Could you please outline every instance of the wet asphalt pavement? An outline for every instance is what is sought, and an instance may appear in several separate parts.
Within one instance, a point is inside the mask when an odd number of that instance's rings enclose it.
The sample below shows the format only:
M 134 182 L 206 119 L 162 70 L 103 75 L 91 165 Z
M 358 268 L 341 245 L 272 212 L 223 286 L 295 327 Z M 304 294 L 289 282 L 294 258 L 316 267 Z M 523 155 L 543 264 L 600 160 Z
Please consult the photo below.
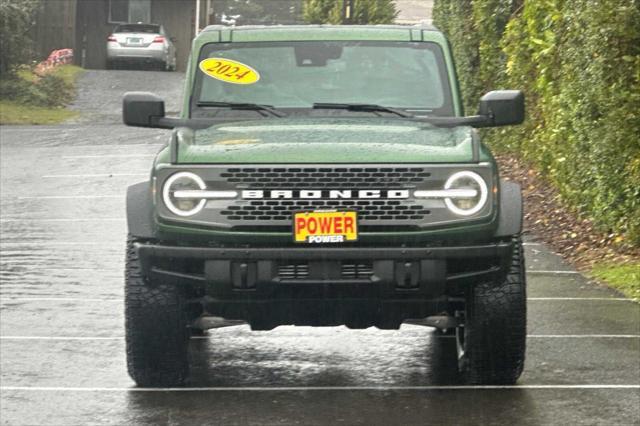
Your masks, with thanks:
M 442 355 L 451 352 L 454 339 L 437 336 L 430 328 L 404 325 L 400 331 L 350 330 L 343 328 L 281 327 L 269 332 L 251 332 L 246 325 L 219 329 L 191 341 L 192 382 L 185 389 L 136 389 L 126 373 L 123 332 L 123 275 L 126 228 L 124 206 L 126 186 L 146 179 L 153 156 L 169 137 L 166 131 L 127 128 L 120 124 L 120 97 L 127 90 L 153 90 L 168 100 L 167 111 L 178 111 L 183 74 L 131 71 L 89 71 L 83 76 L 76 106 L 84 115 L 73 124 L 37 127 L 1 127 L 0 420 L 3 424 L 347 424 L 379 425 L 438 424 L 604 424 L 640 424 L 640 306 L 583 278 L 531 236 L 526 239 L 529 301 L 527 366 L 517 386 L 501 388 L 461 387 L 454 360 Z

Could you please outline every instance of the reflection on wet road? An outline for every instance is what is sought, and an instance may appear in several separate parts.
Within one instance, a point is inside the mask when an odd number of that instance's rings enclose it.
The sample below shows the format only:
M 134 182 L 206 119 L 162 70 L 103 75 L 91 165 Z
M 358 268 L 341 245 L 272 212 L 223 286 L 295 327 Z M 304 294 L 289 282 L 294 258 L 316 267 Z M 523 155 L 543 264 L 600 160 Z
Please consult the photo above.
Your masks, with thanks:
M 638 424 L 640 417 L 640 306 L 577 275 L 556 256 L 529 236 L 526 247 L 529 291 L 529 337 L 526 369 L 517 387 L 497 388 L 463 387 L 456 372 L 453 340 L 425 327 L 404 325 L 400 331 L 360 330 L 337 328 L 282 327 L 266 332 L 251 332 L 246 325 L 219 329 L 191 341 L 192 381 L 186 389 L 137 390 L 126 374 L 123 332 L 123 276 L 125 236 L 124 197 L 127 186 L 145 179 L 153 156 L 169 137 L 165 131 L 132 129 L 117 124 L 117 96 L 110 92 L 102 109 L 98 102 L 100 90 L 109 91 L 111 77 L 121 89 L 165 90 L 164 96 L 178 98 L 181 74 L 157 73 L 159 81 L 149 78 L 149 72 L 87 72 L 77 107 L 90 112 L 91 120 L 55 127 L 1 127 L 0 301 L 0 414 L 3 424 L 382 424 Z

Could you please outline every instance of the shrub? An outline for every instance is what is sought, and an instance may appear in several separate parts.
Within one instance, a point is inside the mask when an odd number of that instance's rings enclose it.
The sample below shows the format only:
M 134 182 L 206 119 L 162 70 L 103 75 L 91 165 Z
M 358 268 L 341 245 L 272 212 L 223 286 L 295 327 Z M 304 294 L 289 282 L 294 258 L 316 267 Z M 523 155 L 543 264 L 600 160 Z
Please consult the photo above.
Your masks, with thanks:
M 20 104 L 27 105 L 45 107 L 61 107 L 69 103 L 73 100 L 75 93 L 75 77 L 81 69 L 77 67 L 66 65 L 57 68 L 41 77 L 36 76 L 23 70 L 21 72 L 0 78 L 0 98 Z

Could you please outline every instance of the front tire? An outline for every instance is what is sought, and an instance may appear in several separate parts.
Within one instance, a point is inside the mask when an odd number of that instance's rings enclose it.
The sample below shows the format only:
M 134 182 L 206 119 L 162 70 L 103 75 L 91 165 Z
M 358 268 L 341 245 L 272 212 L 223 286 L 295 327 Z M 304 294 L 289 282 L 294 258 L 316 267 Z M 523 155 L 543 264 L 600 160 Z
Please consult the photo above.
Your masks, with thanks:
M 492 282 L 479 284 L 469 289 L 466 295 L 466 304 L 464 326 L 457 329 L 458 362 L 460 371 L 467 383 L 478 385 L 513 385 L 520 376 L 524 366 L 526 342 L 526 284 L 522 244 L 519 238 L 514 238 L 514 250 L 506 278 L 500 282 Z
M 189 370 L 188 359 L 188 350 L 189 332 L 187 325 L 184 296 L 180 292 L 178 287 L 166 284 L 150 282 L 143 277 L 138 257 L 134 245 L 137 239 L 129 237 L 127 242 L 125 284 L 125 322 L 127 365 L 129 374 L 139 387 L 168 387 L 182 385 L 188 377 Z

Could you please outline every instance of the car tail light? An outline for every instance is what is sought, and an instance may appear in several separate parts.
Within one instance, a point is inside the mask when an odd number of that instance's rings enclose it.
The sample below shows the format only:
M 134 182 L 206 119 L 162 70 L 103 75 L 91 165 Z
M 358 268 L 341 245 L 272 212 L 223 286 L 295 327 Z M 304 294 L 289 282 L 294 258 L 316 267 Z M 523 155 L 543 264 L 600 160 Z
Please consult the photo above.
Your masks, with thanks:
M 117 40 L 115 36 L 114 35 L 110 35 L 107 40 L 109 41 L 107 42 L 117 42 Z
M 162 36 L 156 36 L 153 41 L 155 43 L 163 43 L 165 40 L 166 39 Z

